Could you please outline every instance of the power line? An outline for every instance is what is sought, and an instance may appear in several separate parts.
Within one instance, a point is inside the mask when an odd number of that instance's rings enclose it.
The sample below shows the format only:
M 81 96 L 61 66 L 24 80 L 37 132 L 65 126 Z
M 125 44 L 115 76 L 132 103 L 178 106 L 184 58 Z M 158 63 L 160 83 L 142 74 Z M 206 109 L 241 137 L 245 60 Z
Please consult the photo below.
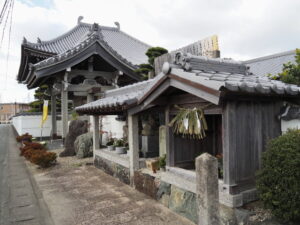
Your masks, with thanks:
M 12 0 L 11 4 L 10 15 L 9 33 L 8 36 L 8 45 L 7 52 L 6 61 L 6 65 L 5 82 L 5 90 L 7 86 L 7 82 L 8 68 L 8 63 L 10 55 L 10 50 L 11 36 L 12 24 L 13 14 L 14 4 L 14 0 Z
M 4 5 L 1 11 L 0 18 L 0 26 L 1 24 L 6 11 L 8 4 L 9 0 L 5 0 Z
M 6 9 L 5 8 L 4 13 L 2 18 L 3 20 L 4 16 L 6 17 L 5 20 L 4 26 L 3 28 L 1 40 L 0 45 L 0 49 L 1 51 L 3 41 L 4 39 L 6 28 L 8 20 L 9 19 L 12 8 L 12 6 L 13 0 L 8 0 L 9 2 L 8 10 Z M 1 22 L 0 20 L 0 26 L 1 24 L 2 20 Z M 6 12 L 7 10 L 7 14 Z M 6 7 L 7 9 L 7 6 Z

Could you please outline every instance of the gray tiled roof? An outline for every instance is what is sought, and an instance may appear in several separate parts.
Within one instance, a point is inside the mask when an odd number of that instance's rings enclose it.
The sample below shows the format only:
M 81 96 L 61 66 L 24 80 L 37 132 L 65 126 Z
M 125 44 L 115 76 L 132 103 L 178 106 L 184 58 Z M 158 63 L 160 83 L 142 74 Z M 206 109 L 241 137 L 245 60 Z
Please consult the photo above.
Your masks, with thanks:
M 110 52 L 121 57 L 121 60 L 127 60 L 131 65 L 136 65 L 147 62 L 147 57 L 145 53 L 151 46 L 148 45 L 136 39 L 125 33 L 118 28 L 112 27 L 100 26 L 95 24 L 80 23 L 68 32 L 52 40 L 48 41 L 40 41 L 37 43 L 31 43 L 24 40 L 23 45 L 42 51 L 57 54 L 58 57 L 66 55 L 71 55 L 72 50 L 76 49 L 83 45 L 91 38 L 91 34 L 96 32 L 100 40 L 110 48 Z M 53 59 L 47 61 L 48 63 Z
M 139 97 L 143 95 L 149 88 L 154 81 L 155 79 L 150 79 L 150 80 L 139 82 L 134 84 L 119 88 L 111 90 L 105 92 L 103 98 L 100 99 L 83 105 L 75 108 L 76 111 L 80 113 L 80 112 L 84 113 L 84 112 L 97 110 L 116 107 L 124 107 L 128 106 L 133 105 L 138 101 Z
M 181 55 L 178 57 L 182 59 L 176 61 L 181 61 L 186 62 L 188 57 L 188 61 L 193 61 L 195 65 L 188 65 L 189 71 L 185 71 L 181 69 L 172 69 L 171 73 L 175 73 L 176 75 L 180 76 L 185 79 L 196 82 L 214 89 L 219 90 L 223 87 L 231 91 L 238 92 L 258 93 L 267 94 L 271 93 L 278 94 L 296 95 L 300 94 L 300 87 L 296 86 L 297 85 L 286 84 L 280 81 L 272 80 L 268 77 L 250 73 L 246 70 L 244 70 L 244 73 L 235 73 L 227 72 L 231 70 L 234 71 L 240 69 L 243 63 L 236 61 L 225 61 L 221 59 L 210 59 L 197 56 L 187 55 Z M 209 71 L 205 70 L 204 66 L 200 71 L 198 65 L 204 62 L 210 64 L 210 63 L 214 66 L 208 67 Z M 220 64 L 217 71 L 215 69 L 216 67 L 214 63 L 218 60 Z M 177 62 L 177 64 L 182 65 Z M 182 67 L 185 68 L 185 65 Z M 222 72 L 225 70 L 226 72 Z
M 281 81 L 271 80 L 268 78 L 255 75 L 234 74 L 230 74 L 222 72 L 211 72 L 192 70 L 194 71 L 188 72 L 184 71 L 180 69 L 175 68 L 171 70 L 171 73 L 182 78 L 196 83 L 201 84 L 212 89 L 220 91 L 222 87 L 230 91 L 236 92 L 253 93 L 268 94 L 293 95 L 300 95 L 300 88 L 295 85 L 289 85 L 282 82 Z
M 293 51 L 289 51 L 281 53 L 263 57 L 258 58 L 242 62 L 251 68 L 248 70 L 253 74 L 261 76 L 265 76 L 269 74 L 276 75 L 281 72 L 283 68 L 283 64 L 289 62 L 295 62 L 295 50 L 291 50 Z
M 32 48 L 42 51 L 58 54 L 62 53 L 74 47 L 85 38 L 90 31 L 92 26 L 91 24 L 81 23 L 79 23 L 72 29 L 66 33 L 54 39 L 47 41 L 42 41 L 38 39 L 38 43 L 25 42 L 24 44 Z
M 207 87 L 213 90 L 223 92 L 224 90 L 248 94 L 292 96 L 300 95 L 300 87 L 294 85 L 286 84 L 280 81 L 272 80 L 269 77 L 250 74 L 242 63 L 237 61 L 218 59 L 209 59 L 205 57 L 189 55 L 182 55 L 178 54 L 176 57 L 175 65 L 165 64 L 162 72 L 153 79 L 105 92 L 104 98 L 98 100 L 81 106 L 76 108 L 76 112 L 87 113 L 93 110 L 100 111 L 111 108 L 109 107 L 125 106 L 126 109 L 132 105 L 141 103 L 145 96 L 149 95 L 162 80 L 168 78 L 172 79 L 171 75 L 180 78 L 181 82 L 188 81 L 189 84 L 194 83 Z M 240 73 L 233 73 L 227 71 L 240 71 Z

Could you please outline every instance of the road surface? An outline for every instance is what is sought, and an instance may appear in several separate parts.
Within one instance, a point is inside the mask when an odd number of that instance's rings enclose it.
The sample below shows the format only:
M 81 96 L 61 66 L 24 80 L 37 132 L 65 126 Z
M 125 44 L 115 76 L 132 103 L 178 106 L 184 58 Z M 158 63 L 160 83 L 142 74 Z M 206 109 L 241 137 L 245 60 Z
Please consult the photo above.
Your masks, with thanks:
M 47 210 L 37 190 L 32 178 L 27 169 L 23 158 L 19 156 L 18 146 L 15 140 L 15 137 L 13 129 L 11 125 L 0 125 L 0 225 L 10 225 L 14 224 L 21 225 L 51 225 L 52 223 Z

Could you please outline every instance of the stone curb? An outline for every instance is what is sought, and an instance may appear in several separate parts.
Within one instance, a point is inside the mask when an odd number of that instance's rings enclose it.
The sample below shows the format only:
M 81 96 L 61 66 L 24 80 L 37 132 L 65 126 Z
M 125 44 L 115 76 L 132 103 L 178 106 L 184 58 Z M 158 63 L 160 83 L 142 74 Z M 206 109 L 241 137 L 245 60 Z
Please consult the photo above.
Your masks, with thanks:
M 29 167 L 27 162 L 25 161 L 27 172 L 29 174 L 30 180 L 31 183 L 34 191 L 34 195 L 35 195 L 38 201 L 38 204 L 40 207 L 42 214 L 43 218 L 42 216 L 41 220 L 46 223 L 43 225 L 55 225 L 55 224 L 51 216 L 51 214 L 48 206 L 46 202 L 43 197 L 43 195 L 37 184 L 37 183 L 33 175 L 30 167 Z

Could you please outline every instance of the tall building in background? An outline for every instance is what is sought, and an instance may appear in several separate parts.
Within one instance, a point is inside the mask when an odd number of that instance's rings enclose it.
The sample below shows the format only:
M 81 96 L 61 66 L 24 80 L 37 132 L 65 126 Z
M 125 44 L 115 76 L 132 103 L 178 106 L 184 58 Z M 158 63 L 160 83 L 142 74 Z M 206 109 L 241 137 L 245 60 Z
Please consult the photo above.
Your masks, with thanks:
M 0 123 L 2 124 L 6 124 L 10 123 L 11 118 L 17 114 L 18 113 L 27 111 L 31 108 L 30 107 L 28 104 L 24 103 L 20 103 L 14 102 L 16 103 L 0 103 Z

